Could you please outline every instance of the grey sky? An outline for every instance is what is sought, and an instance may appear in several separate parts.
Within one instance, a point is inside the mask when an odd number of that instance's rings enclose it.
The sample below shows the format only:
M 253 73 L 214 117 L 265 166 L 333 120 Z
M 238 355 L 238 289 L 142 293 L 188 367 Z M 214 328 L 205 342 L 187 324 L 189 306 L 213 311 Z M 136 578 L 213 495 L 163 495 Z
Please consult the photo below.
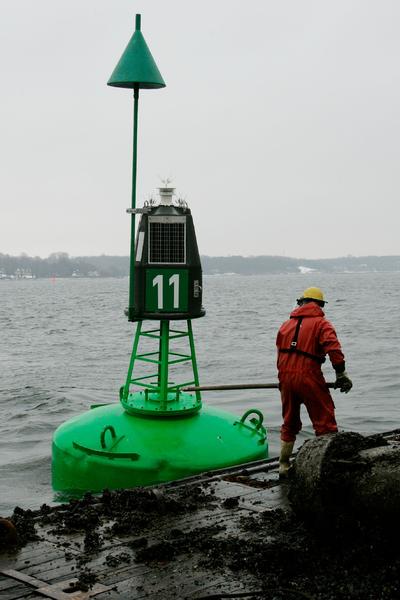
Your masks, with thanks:
M 138 191 L 139 206 L 160 183 L 160 177 L 170 177 L 193 211 L 200 250 L 204 254 L 282 254 L 307 258 L 371 254 L 400 254 L 399 218 L 400 72 L 400 3 L 396 0 L 254 0 L 250 1 L 118 0 L 2 0 L 0 28 L 1 106 L 0 117 L 1 253 L 46 255 L 57 250 L 73 254 L 129 254 L 129 217 L 124 213 L 130 202 L 132 115 L 131 91 L 106 87 L 106 82 L 133 32 L 135 12 L 142 13 L 142 31 L 168 87 L 140 92 Z

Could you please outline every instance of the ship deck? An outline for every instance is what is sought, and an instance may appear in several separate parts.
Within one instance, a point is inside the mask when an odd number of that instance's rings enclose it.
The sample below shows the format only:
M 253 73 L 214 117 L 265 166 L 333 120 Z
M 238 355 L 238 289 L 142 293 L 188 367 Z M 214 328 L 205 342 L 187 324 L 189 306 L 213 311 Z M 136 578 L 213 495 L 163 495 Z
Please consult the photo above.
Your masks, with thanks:
M 5 600 L 50 598 L 74 600 L 95 597 L 99 600 L 119 598 L 148 599 L 252 597 L 257 597 L 258 582 L 235 572 L 233 556 L 229 570 L 219 564 L 218 553 L 234 532 L 236 542 L 247 544 L 250 532 L 243 525 L 249 516 L 288 507 L 284 485 L 279 484 L 277 457 L 205 474 L 151 488 L 156 508 L 159 499 L 160 512 L 145 505 L 127 509 L 121 523 L 121 512 L 117 518 L 111 509 L 104 511 L 104 503 L 110 503 L 110 496 L 86 498 L 86 511 L 102 514 L 100 520 L 92 525 L 77 523 L 71 527 L 71 514 L 75 510 L 69 505 L 43 508 L 32 515 L 38 539 L 30 541 L 17 551 L 10 551 L 0 554 L 0 598 Z M 66 529 L 63 513 L 69 515 L 69 527 Z M 140 498 L 132 497 L 128 502 L 140 502 Z M 80 504 L 76 503 L 76 511 L 81 512 Z
M 13 521 L 17 523 L 21 543 L 19 548 L 0 551 L 0 600 L 52 598 L 75 600 L 94 597 L 102 600 L 118 598 L 170 600 L 174 599 L 221 600 L 227 598 L 285 600 L 297 599 L 318 600 L 398 598 L 400 563 L 397 539 L 395 545 L 379 544 L 379 540 L 344 538 L 344 545 L 334 537 L 327 541 L 311 533 L 291 511 L 287 496 L 287 485 L 279 481 L 277 457 L 203 474 L 149 488 L 138 488 L 93 495 L 87 494 L 83 499 L 50 507 L 44 505 L 37 511 L 14 511 Z M 400 429 L 382 434 L 389 442 L 400 443 Z

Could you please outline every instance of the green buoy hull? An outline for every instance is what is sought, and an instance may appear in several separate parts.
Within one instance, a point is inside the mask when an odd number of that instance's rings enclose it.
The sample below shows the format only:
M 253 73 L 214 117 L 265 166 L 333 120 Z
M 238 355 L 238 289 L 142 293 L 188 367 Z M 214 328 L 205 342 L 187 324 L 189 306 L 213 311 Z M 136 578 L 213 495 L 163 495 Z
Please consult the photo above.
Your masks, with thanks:
M 257 411 L 247 411 L 241 419 L 229 413 L 208 407 L 195 414 L 165 419 L 128 414 L 119 403 L 95 408 L 72 419 L 61 425 L 56 431 L 53 438 L 52 483 L 55 491 L 72 492 L 125 488 L 150 485 L 183 478 L 202 472 L 260 459 L 269 456 L 265 429 L 262 425 L 262 415 Z M 253 413 L 258 414 L 258 419 L 246 419 Z

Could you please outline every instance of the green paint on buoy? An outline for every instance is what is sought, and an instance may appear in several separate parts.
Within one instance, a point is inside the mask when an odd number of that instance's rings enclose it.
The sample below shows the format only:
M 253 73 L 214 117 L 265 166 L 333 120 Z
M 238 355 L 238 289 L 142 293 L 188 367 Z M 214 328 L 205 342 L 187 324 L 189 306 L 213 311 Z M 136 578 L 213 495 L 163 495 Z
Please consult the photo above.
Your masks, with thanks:
M 112 489 L 149 485 L 178 479 L 199 473 L 265 457 L 265 431 L 257 413 L 255 425 L 250 418 L 242 421 L 233 415 L 210 407 L 190 416 L 166 418 L 153 418 L 131 415 L 118 403 L 93 409 L 65 423 L 57 430 L 53 445 L 53 464 L 58 465 L 53 471 L 53 486 L 56 491 L 100 491 L 106 487 Z

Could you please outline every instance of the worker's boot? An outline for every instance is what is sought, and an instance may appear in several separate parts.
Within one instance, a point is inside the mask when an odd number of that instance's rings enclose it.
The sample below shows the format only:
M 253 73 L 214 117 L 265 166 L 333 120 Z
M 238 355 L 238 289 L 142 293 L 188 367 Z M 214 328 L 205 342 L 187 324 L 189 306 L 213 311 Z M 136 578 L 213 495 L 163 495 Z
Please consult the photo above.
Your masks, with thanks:
M 294 445 L 294 441 L 288 442 L 281 440 L 281 449 L 279 463 L 279 478 L 287 478 L 290 466 L 290 457 L 292 453 Z

